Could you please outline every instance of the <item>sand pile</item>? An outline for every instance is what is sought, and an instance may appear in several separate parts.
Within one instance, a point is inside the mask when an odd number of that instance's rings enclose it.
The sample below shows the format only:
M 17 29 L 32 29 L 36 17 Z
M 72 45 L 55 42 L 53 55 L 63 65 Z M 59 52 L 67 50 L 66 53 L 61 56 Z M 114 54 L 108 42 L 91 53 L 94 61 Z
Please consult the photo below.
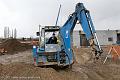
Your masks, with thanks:
M 94 56 L 94 52 L 91 52 L 93 51 L 89 48 L 76 48 L 74 47 L 73 49 L 75 57 L 77 63 L 82 64 L 88 63 L 90 60 L 91 62 Z
M 70 70 L 64 70 L 56 71 L 55 69 L 51 68 L 46 68 L 36 67 L 31 64 L 19 63 L 14 63 L 12 64 L 6 65 L 2 65 L 1 69 L 0 78 L 0 79 L 4 80 L 2 79 L 16 80 L 20 79 L 21 80 L 85 80 L 82 74 L 83 73 L 75 72 L 74 72 Z
M 46 68 L 34 67 L 33 65 L 21 63 L 13 63 L 15 64 L 10 64 L 5 66 L 4 64 L 4 67 L 1 71 L 1 75 L 3 79 L 6 79 L 8 77 L 9 80 L 13 80 L 16 79 L 14 80 L 18 79 L 25 80 L 23 79 L 28 80 L 28 79 L 33 80 L 63 80 L 63 79 L 59 73 L 53 69 L 51 68 Z
M 24 43 L 20 43 L 18 40 L 14 39 L 9 39 L 5 41 L 0 45 L 0 48 L 4 48 L 6 52 L 7 50 L 7 53 L 12 54 L 18 52 L 25 51 L 25 50 L 33 48 L 31 47 L 32 46 Z

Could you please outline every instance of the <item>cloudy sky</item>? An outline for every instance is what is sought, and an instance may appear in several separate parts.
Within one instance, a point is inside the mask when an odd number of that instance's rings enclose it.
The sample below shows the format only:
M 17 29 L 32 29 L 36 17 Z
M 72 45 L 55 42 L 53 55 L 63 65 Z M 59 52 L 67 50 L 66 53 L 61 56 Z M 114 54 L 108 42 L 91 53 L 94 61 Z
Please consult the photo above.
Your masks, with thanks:
M 5 26 L 7 26 L 11 29 L 12 29 L 16 28 L 18 33 L 18 37 L 22 37 L 25 36 L 27 37 L 32 36 L 30 37 L 35 36 L 35 32 L 38 31 L 38 26 L 39 24 L 43 26 L 48 25 L 55 25 L 56 18 L 57 16 L 58 10 L 60 3 L 62 6 L 60 16 L 58 23 L 60 26 L 64 24 L 68 17 L 68 15 L 74 12 L 75 7 L 76 3 L 80 2 L 84 3 L 85 7 L 90 11 L 93 22 L 96 29 L 112 29 L 117 30 L 115 29 L 120 29 L 120 0 L 0 0 L 0 36 L 3 36 L 3 31 Z M 78 29 L 77 27 L 76 29 Z

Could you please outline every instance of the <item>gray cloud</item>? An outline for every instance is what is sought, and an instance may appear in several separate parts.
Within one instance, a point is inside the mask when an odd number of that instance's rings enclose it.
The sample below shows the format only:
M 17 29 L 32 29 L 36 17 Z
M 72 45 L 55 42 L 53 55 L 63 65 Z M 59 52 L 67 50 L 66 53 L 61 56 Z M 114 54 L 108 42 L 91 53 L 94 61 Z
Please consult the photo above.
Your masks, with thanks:
M 69 14 L 70 14 L 74 11 L 76 3 L 80 1 L 84 3 L 85 7 L 89 10 L 90 10 L 91 16 L 92 18 L 96 29 L 120 29 L 119 25 L 120 25 L 119 21 L 120 21 L 120 5 L 120 0 L 0 0 L 0 5 L 2 4 L 1 8 L 0 9 L 0 13 L 2 12 L 2 14 L 0 14 L 0 25 L 1 30 L 0 31 L 2 37 L 3 33 L 3 28 L 4 26 L 8 26 L 11 28 L 17 27 L 19 37 L 21 37 L 25 35 L 28 36 L 34 36 L 36 31 L 38 30 L 38 26 L 39 24 L 44 25 L 54 25 L 56 20 L 58 10 L 59 6 L 59 3 L 63 4 L 62 5 L 61 13 L 60 15 L 59 22 L 58 24 L 62 26 L 67 19 Z

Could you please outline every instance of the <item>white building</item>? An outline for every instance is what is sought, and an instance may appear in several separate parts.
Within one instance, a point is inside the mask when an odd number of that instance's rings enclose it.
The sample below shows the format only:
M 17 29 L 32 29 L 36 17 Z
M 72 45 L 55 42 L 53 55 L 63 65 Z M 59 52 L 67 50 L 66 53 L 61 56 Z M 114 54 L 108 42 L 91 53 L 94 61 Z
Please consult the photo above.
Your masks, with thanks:
M 74 46 L 80 46 L 80 32 L 78 31 L 73 31 L 73 36 L 72 41 Z
M 100 45 L 110 45 L 119 43 L 120 45 L 120 30 L 96 30 L 96 32 Z M 73 45 L 76 46 L 88 46 L 89 44 L 87 40 L 86 39 L 85 35 L 83 31 L 74 31 L 73 34 Z
M 96 32 L 100 45 L 109 45 L 116 44 L 117 39 L 117 35 L 115 30 L 97 30 Z

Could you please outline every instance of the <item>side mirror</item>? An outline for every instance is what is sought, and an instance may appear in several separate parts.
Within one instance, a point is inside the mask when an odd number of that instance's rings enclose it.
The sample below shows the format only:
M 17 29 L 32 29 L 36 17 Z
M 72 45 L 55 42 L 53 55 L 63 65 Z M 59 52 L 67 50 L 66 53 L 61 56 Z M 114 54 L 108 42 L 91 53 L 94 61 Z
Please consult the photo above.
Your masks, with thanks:
M 36 32 L 36 35 L 39 36 L 40 36 L 40 32 Z

